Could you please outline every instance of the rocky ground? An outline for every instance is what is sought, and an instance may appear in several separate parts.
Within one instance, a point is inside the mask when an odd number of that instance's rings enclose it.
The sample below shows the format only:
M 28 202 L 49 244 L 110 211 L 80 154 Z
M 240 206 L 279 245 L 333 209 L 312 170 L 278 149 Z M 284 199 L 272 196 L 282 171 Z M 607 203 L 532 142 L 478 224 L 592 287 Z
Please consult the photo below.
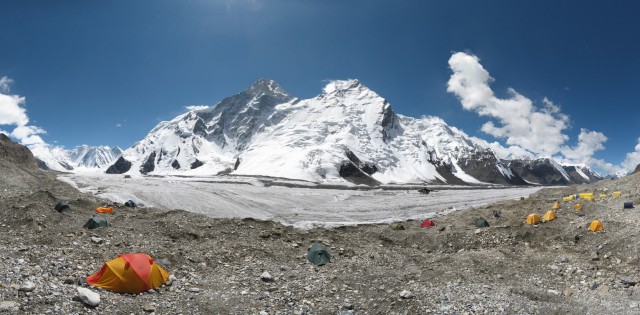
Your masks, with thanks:
M 212 219 L 185 211 L 114 206 L 114 213 L 108 216 L 110 228 L 88 230 L 81 228 L 97 207 L 108 202 L 79 192 L 54 178 L 33 168 L 30 160 L 12 162 L 3 158 L 0 166 L 0 313 L 35 314 L 426 314 L 556 314 L 629 314 L 640 313 L 639 230 L 640 215 L 636 209 L 621 209 L 624 201 L 639 202 L 637 195 L 640 179 L 637 174 L 617 181 L 605 180 L 595 184 L 543 190 L 524 200 L 504 202 L 481 208 L 458 211 L 435 219 L 437 227 L 420 228 L 417 221 L 402 222 L 405 230 L 391 230 L 388 225 L 368 225 L 327 229 L 299 230 L 270 221 Z M 175 277 L 171 284 L 140 295 L 119 294 L 95 288 L 89 288 L 100 295 L 102 302 L 92 309 L 76 299 L 79 280 L 99 271 L 104 262 L 128 252 L 146 252 Z M 572 210 L 575 201 L 563 203 L 556 220 L 535 226 L 524 224 L 524 217 L 531 212 L 542 214 L 564 195 L 579 192 L 607 193 L 607 199 L 584 203 L 583 211 Z M 306 260 L 307 247 L 316 241 L 326 244 L 332 256 L 331 264 L 317 267 Z M 606 231 L 595 233 L 587 231 L 588 224 L 594 217 L 602 220 Z M 53 208 L 58 200 L 67 200 L 73 211 L 58 214 Z M 492 227 L 477 229 L 473 223 L 480 215 L 488 220 Z M 610 197 L 613 190 L 622 192 L 622 197 Z M 271 279 L 262 279 L 266 270 Z

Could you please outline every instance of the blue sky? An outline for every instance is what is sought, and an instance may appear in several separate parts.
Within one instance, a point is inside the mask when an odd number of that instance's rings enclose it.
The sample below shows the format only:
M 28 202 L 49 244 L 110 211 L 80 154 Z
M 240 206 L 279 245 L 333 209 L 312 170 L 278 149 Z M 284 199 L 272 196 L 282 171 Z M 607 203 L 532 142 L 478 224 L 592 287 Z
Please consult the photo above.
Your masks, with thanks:
M 326 80 L 356 78 L 389 101 L 396 112 L 410 116 L 435 115 L 470 134 L 507 148 L 518 141 L 508 128 L 487 133 L 487 121 L 500 128 L 509 116 L 481 115 L 481 110 L 503 104 L 499 101 L 464 109 L 465 91 L 447 91 L 453 71 L 449 63 L 456 51 L 472 59 L 493 78 L 487 84 L 497 100 L 510 100 L 509 87 L 533 103 L 535 113 L 560 108 L 549 117 L 567 117 L 558 132 L 567 139 L 543 152 L 613 171 L 623 163 L 627 168 L 640 160 L 638 145 L 640 112 L 636 97 L 640 82 L 640 23 L 636 19 L 640 5 L 633 1 L 390 1 L 221 0 L 217 1 L 0 1 L 0 79 L 0 91 L 7 102 L 19 102 L 33 128 L 15 134 L 25 136 L 36 133 L 46 142 L 71 148 L 83 144 L 128 147 L 145 136 L 159 121 L 172 119 L 190 105 L 211 105 L 242 90 L 263 76 L 277 81 L 292 95 L 305 98 L 319 94 Z M 0 129 L 10 133 L 19 123 L 10 121 L 0 117 Z

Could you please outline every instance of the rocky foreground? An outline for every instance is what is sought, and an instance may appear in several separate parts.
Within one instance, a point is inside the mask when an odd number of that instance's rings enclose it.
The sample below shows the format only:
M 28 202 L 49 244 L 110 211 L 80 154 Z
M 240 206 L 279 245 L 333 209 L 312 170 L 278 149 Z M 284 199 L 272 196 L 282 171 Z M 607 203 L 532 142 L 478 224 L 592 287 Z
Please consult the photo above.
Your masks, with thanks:
M 32 157 L 16 155 L 19 149 L 3 150 L 8 145 L 4 139 L 0 147 L 0 211 L 0 313 L 35 314 L 440 314 L 512 313 L 531 314 L 640 313 L 640 295 L 638 209 L 622 209 L 623 201 L 639 202 L 637 195 L 640 179 L 635 175 L 618 180 L 558 189 L 545 189 L 523 200 L 498 203 L 484 208 L 464 210 L 436 218 L 437 227 L 420 228 L 417 221 L 401 222 L 406 230 L 391 230 L 388 225 L 368 225 L 327 229 L 299 230 L 272 222 L 213 219 L 185 211 L 114 206 L 114 213 L 108 216 L 110 228 L 87 230 L 82 227 L 97 207 L 109 202 L 81 193 L 47 173 L 38 172 Z M 119 294 L 83 285 L 80 280 L 98 271 L 104 262 L 128 252 L 146 252 L 173 275 L 171 282 L 156 290 L 138 295 Z M 542 214 L 564 195 L 579 192 L 607 193 L 607 199 L 584 203 L 582 211 L 573 210 L 574 201 L 563 203 L 556 220 L 535 226 L 524 224 L 524 217 L 531 212 Z M 306 260 L 307 247 L 316 241 L 326 244 L 332 256 L 332 263 L 317 268 Z M 100 304 L 90 308 L 77 298 L 79 286 L 100 294 Z M 595 233 L 587 231 L 588 222 L 596 218 L 602 220 L 605 231 Z M 67 200 L 72 211 L 60 213 L 53 209 L 58 200 Z M 492 227 L 479 229 L 473 224 L 478 217 L 485 217 Z M 612 198 L 611 191 L 621 191 L 622 197 Z

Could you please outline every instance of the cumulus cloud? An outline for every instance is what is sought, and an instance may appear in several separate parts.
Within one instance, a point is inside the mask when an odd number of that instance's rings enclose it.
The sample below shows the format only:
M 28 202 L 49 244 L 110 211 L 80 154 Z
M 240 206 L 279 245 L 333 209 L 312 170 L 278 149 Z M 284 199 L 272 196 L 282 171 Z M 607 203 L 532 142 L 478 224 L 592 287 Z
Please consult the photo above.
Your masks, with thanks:
M 122 125 L 121 123 L 117 123 L 116 126 L 117 127 L 119 128 L 123 126 Z
M 0 125 L 25 125 L 30 121 L 26 113 L 26 109 L 21 106 L 25 103 L 25 98 L 15 95 L 6 95 L 0 92 Z
M 475 112 L 481 116 L 486 116 L 497 120 L 487 122 L 481 127 L 482 131 L 499 139 L 505 139 L 508 146 L 515 146 L 536 154 L 549 156 L 557 153 L 569 137 L 562 132 L 568 127 L 568 117 L 560 112 L 560 108 L 547 99 L 545 99 L 543 108 L 537 108 L 530 99 L 520 94 L 512 88 L 508 89 L 509 98 L 500 98 L 496 96 L 490 85 L 494 80 L 486 69 L 481 65 L 479 57 L 460 52 L 453 54 L 449 60 L 449 66 L 453 72 L 448 83 L 447 91 L 457 95 L 464 109 Z
M 579 163 L 588 163 L 596 151 L 602 150 L 605 148 L 604 144 L 607 140 L 607 138 L 602 132 L 590 131 L 585 129 L 581 129 L 578 139 L 578 145 L 572 148 L 564 146 L 561 150 L 563 156 L 572 161 Z
M 18 126 L 11 132 L 10 136 L 20 140 L 22 144 L 26 145 L 37 144 L 44 144 L 44 142 L 40 136 L 37 135 L 41 134 L 45 134 L 47 132 L 40 127 L 34 126 Z
M 47 132 L 38 126 L 28 125 L 29 119 L 26 110 L 24 106 L 25 102 L 25 98 L 17 95 L 8 95 L 10 84 L 14 81 L 4 75 L 0 80 L 0 125 L 16 126 L 12 132 L 1 131 L 4 133 L 20 141 L 22 145 L 44 144 L 43 140 L 39 135 Z
M 207 105 L 191 105 L 189 106 L 185 106 L 185 109 L 189 110 L 187 111 L 200 110 L 205 109 L 211 107 Z
M 491 143 L 475 137 L 476 142 L 492 149 L 499 158 L 528 158 L 540 156 L 553 157 L 565 163 L 584 164 L 612 173 L 618 172 L 623 168 L 592 157 L 596 152 L 604 149 L 607 138 L 602 132 L 581 129 L 576 146 L 571 147 L 566 144 L 570 137 L 564 132 L 569 128 L 570 118 L 562 112 L 560 107 L 547 98 L 543 98 L 541 106 L 536 106 L 533 101 L 511 88 L 507 89 L 508 98 L 498 98 L 490 86 L 494 80 L 486 69 L 481 65 L 478 56 L 459 52 L 452 54 L 449 63 L 452 73 L 447 86 L 447 91 L 456 95 L 465 109 L 476 113 L 480 116 L 492 119 L 482 124 L 481 131 L 505 142 L 507 147 L 496 141 Z M 640 160 L 640 143 L 636 148 L 636 153 L 628 153 L 628 160 Z
M 483 139 L 475 137 L 470 137 L 474 142 L 478 143 L 484 147 L 487 147 L 494 151 L 497 157 L 501 159 L 514 158 L 530 159 L 535 157 L 532 153 L 518 146 L 512 146 L 506 147 L 502 146 L 499 142 L 495 141 L 493 142 L 489 142 Z
M 635 147 L 633 152 L 627 153 L 625 159 L 622 163 L 622 167 L 627 171 L 631 171 L 634 170 L 637 165 L 640 164 L 640 138 L 638 138 L 637 143 Z

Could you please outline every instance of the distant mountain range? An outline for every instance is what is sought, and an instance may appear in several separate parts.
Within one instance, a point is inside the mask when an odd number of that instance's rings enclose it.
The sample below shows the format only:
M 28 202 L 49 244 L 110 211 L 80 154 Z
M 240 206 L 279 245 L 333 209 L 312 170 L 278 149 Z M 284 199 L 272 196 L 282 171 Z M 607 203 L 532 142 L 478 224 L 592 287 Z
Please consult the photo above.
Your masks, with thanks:
M 412 118 L 395 113 L 387 101 L 357 80 L 334 81 L 327 84 L 322 94 L 310 99 L 301 99 L 287 94 L 283 88 L 272 80 L 261 79 L 246 90 L 208 108 L 189 111 L 169 121 L 161 122 L 143 139 L 124 151 L 121 155 L 105 172 L 115 174 L 169 174 L 202 175 L 227 174 L 272 176 L 328 183 L 349 182 L 368 185 L 402 183 L 460 184 L 559 185 L 590 182 L 602 178 L 584 165 L 561 165 L 549 158 L 505 160 L 498 159 L 493 151 L 437 117 Z M 115 152 L 108 156 L 113 157 L 120 152 Z
M 59 147 L 52 147 L 48 145 L 37 144 L 28 146 L 36 158 L 41 169 L 61 171 L 73 171 L 79 169 L 89 169 L 94 170 L 104 168 L 109 165 L 122 154 L 122 150 L 117 147 L 112 148 L 107 146 L 91 146 L 83 145 L 70 150 Z

